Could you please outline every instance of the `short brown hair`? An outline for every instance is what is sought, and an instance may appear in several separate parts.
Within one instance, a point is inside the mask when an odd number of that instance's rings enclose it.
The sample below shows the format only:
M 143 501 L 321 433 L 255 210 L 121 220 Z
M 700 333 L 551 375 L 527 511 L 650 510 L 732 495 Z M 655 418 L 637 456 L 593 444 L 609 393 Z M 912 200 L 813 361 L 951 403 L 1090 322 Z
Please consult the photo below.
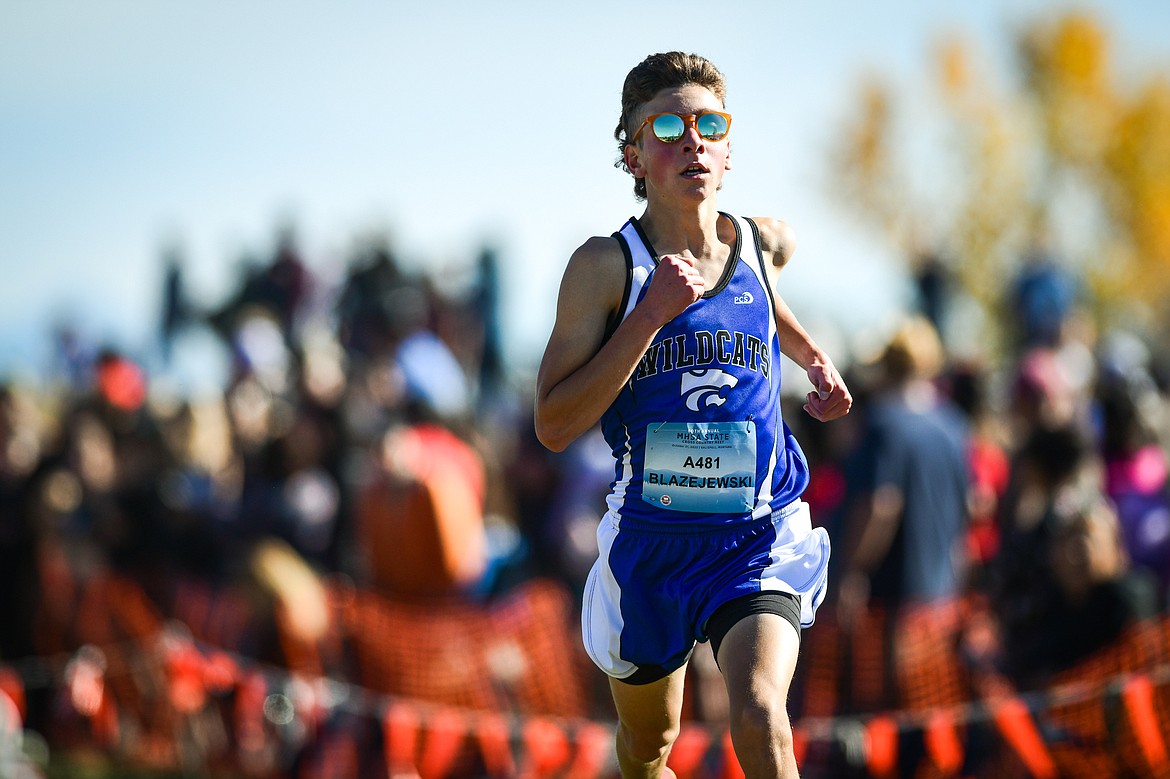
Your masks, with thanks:
M 931 322 L 924 317 L 915 315 L 907 318 L 893 335 L 881 356 L 881 362 L 889 378 L 897 384 L 914 379 L 934 379 L 944 367 L 945 353 L 939 334 Z
M 710 61 L 698 55 L 673 51 L 650 55 L 630 71 L 625 80 L 622 92 L 622 111 L 614 136 L 618 143 L 619 156 L 614 166 L 630 172 L 625 160 L 625 151 L 634 132 L 634 123 L 642 118 L 639 114 L 641 108 L 664 89 L 681 87 L 691 84 L 707 88 L 724 104 L 727 89 L 724 76 Z M 646 185 L 643 179 L 635 178 L 634 193 L 638 200 L 646 199 Z

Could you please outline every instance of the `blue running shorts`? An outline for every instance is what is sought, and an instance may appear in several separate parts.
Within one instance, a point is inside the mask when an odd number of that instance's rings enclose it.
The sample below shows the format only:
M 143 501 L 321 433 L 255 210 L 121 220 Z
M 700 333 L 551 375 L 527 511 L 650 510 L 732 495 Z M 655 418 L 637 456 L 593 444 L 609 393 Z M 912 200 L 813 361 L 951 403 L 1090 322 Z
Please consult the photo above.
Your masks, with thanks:
M 680 524 L 633 524 L 608 511 L 597 529 L 599 556 L 587 579 L 582 610 L 583 645 L 591 659 L 606 675 L 634 683 L 647 683 L 666 676 L 686 663 L 696 643 L 708 640 L 707 621 L 720 606 L 736 598 L 760 592 L 785 592 L 799 597 L 801 627 L 811 626 L 825 594 L 831 546 L 824 528 L 812 528 L 808 505 L 798 499 L 767 518 L 719 528 Z

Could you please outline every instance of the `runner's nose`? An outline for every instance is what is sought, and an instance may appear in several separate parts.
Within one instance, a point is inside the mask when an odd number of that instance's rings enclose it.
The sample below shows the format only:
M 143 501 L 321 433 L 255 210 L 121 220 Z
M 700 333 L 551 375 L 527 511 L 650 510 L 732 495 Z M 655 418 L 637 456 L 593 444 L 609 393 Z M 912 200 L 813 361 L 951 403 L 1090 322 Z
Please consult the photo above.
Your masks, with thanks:
M 698 131 L 697 118 L 693 120 L 685 122 L 683 135 L 679 142 L 684 151 L 694 151 L 701 150 L 706 143 Z
M 697 128 L 693 123 L 685 128 L 683 136 L 680 141 L 683 151 L 698 151 L 702 149 L 705 142 L 699 134 Z

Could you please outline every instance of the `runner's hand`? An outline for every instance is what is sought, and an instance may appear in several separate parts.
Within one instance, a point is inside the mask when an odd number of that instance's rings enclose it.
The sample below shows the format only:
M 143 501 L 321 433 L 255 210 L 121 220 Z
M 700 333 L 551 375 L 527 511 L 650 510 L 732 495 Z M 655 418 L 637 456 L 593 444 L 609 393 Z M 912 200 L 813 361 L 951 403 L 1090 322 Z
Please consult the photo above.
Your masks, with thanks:
M 848 414 L 852 405 L 852 397 L 841 375 L 831 362 L 815 363 L 808 368 L 808 376 L 815 389 L 807 394 L 804 409 L 810 416 L 822 422 L 834 420 Z
M 655 269 L 646 295 L 641 304 L 650 306 L 652 311 L 656 312 L 658 321 L 664 325 L 682 312 L 701 297 L 705 291 L 705 284 L 701 275 L 691 262 L 677 255 L 664 255 Z

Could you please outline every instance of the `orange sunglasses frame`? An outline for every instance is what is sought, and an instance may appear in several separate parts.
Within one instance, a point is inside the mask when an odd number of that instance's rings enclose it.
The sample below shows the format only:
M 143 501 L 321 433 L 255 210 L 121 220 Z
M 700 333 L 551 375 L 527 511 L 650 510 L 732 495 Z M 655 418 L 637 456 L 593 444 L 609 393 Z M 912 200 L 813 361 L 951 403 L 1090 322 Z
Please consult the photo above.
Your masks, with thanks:
M 684 133 L 688 127 L 695 127 L 697 132 L 697 121 L 699 117 L 711 114 L 722 116 L 727 121 L 727 128 L 722 138 L 715 141 L 704 137 L 703 140 L 710 142 L 718 142 L 727 138 L 732 122 L 732 117 L 728 113 L 716 111 L 704 111 L 698 114 L 683 115 L 672 112 L 663 112 L 647 117 L 639 127 L 631 139 L 631 143 L 636 143 L 646 126 L 662 116 L 673 115 L 684 121 Z M 682 136 L 674 141 L 664 141 L 655 134 L 656 139 L 663 143 L 677 143 Z

